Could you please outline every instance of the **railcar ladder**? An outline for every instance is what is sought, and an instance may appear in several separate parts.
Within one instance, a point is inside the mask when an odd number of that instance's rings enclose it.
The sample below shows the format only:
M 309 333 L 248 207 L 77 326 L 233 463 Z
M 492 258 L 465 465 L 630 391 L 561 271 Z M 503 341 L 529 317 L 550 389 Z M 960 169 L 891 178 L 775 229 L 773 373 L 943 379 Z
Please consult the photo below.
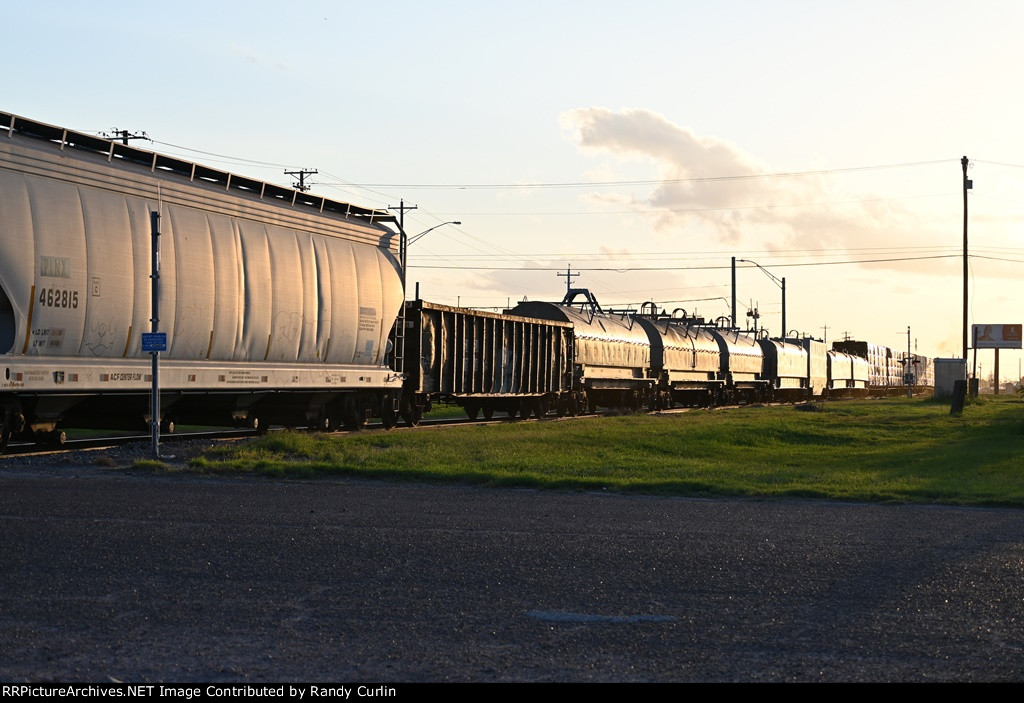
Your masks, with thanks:
M 404 369 L 406 326 L 406 301 L 403 302 L 395 322 L 393 333 L 394 347 L 392 351 L 392 355 L 394 371 L 399 374 L 404 373 Z

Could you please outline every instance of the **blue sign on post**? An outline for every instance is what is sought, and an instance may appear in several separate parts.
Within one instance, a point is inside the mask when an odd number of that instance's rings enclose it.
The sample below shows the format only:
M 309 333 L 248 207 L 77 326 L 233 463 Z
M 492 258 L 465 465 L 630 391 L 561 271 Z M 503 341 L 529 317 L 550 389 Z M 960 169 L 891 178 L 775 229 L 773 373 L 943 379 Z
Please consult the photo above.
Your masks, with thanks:
M 164 332 L 157 332 L 155 333 L 142 333 L 141 337 L 142 351 L 146 353 L 163 352 L 167 350 L 167 334 Z

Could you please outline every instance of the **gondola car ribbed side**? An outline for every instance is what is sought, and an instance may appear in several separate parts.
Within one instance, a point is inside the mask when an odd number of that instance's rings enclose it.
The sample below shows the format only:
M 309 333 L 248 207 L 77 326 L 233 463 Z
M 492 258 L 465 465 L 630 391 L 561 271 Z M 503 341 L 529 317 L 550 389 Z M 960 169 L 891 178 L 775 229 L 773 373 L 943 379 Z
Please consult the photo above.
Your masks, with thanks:
M 570 323 L 442 305 L 415 299 L 406 303 L 406 378 L 401 412 L 414 425 L 434 401 L 453 402 L 463 406 L 469 417 L 475 419 L 481 411 L 488 420 L 497 410 L 510 416 L 534 414 L 541 418 L 551 408 L 562 414 L 576 410 L 572 394 L 574 347 L 573 327 Z

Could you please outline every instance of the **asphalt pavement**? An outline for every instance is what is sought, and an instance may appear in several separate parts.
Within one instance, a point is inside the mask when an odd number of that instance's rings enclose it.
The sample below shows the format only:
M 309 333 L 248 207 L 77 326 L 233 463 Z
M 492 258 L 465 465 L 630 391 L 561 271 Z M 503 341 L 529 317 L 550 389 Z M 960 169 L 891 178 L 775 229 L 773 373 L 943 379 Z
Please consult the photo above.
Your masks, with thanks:
M 22 468 L 0 463 L 0 677 L 2 681 L 253 682 L 744 681 L 1021 681 L 1024 671 L 1024 512 L 1017 510 L 835 503 L 804 500 L 699 499 L 336 480 L 291 480 L 153 475 L 92 467 Z

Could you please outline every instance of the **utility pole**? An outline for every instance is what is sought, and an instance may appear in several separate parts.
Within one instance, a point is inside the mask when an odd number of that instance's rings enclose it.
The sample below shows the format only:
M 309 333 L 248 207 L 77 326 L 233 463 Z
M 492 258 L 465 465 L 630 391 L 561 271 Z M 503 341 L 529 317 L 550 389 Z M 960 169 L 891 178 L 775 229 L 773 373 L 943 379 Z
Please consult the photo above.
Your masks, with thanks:
M 306 192 L 310 190 L 311 186 L 305 183 L 305 176 L 318 174 L 318 170 L 314 169 L 301 169 L 297 171 L 284 171 L 284 174 L 298 177 L 298 183 L 292 185 L 293 187 L 301 192 Z
M 129 145 L 129 140 L 136 139 L 148 139 L 147 132 L 131 133 L 127 130 L 121 130 L 114 128 L 109 132 L 103 132 L 102 134 L 105 138 L 120 139 L 123 145 Z
M 399 206 L 395 207 L 389 206 L 389 210 L 399 210 L 400 249 L 399 256 L 402 275 L 403 299 L 407 298 L 407 277 L 406 273 L 407 257 L 407 236 L 404 227 L 404 214 L 406 210 L 413 210 L 418 209 L 418 205 L 406 206 L 401 198 Z
M 736 257 L 733 255 L 731 268 L 732 278 L 732 326 L 734 329 L 738 329 L 737 309 L 736 290 Z
M 973 184 L 971 180 L 967 178 L 967 172 L 969 161 L 965 154 L 961 160 L 963 176 L 963 323 L 962 327 L 963 345 L 963 357 L 966 363 L 968 355 L 968 191 L 972 188 Z
M 912 377 L 911 340 L 911 327 L 907 326 L 907 350 L 905 368 L 905 381 L 907 385 L 907 397 L 911 398 L 913 394 L 912 389 L 913 382 Z
M 568 296 L 572 289 L 572 276 L 578 276 L 581 274 L 579 272 L 571 273 L 571 263 L 567 268 L 566 273 L 558 273 L 557 276 L 562 277 L 566 277 L 567 293 L 566 295 Z
M 788 333 L 786 326 L 786 281 L 785 277 L 781 277 L 781 284 L 782 310 L 781 317 L 782 331 L 781 338 L 784 343 Z

